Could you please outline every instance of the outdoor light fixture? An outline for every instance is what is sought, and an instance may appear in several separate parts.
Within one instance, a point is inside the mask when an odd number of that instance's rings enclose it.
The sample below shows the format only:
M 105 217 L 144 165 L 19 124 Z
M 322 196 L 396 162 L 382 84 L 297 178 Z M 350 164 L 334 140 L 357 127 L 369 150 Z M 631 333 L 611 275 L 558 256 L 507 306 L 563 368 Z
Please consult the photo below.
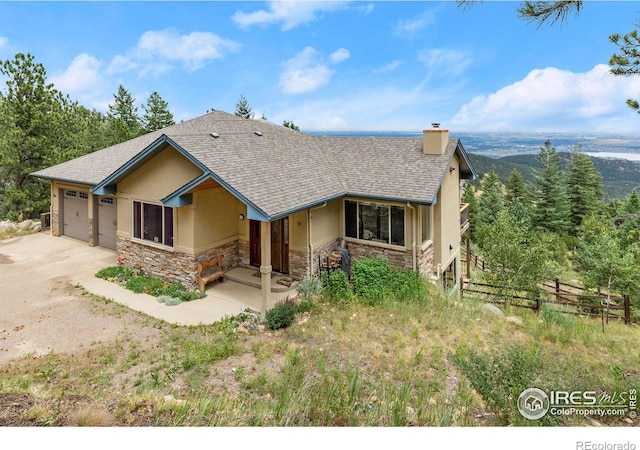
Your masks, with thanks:
M 456 169 L 454 167 L 450 167 L 449 170 L 450 172 L 454 172 Z
M 242 221 L 245 219 L 245 215 L 241 213 L 239 215 L 239 220 Z

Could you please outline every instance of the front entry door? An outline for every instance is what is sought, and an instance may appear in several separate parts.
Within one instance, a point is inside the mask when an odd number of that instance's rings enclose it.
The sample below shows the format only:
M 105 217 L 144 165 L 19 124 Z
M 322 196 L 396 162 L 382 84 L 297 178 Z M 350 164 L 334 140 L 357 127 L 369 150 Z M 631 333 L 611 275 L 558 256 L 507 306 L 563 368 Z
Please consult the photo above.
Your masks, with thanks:
M 271 223 L 271 263 L 274 271 L 282 273 L 289 273 L 288 245 L 289 233 L 289 227 L 288 218 L 286 217 Z M 261 243 L 260 221 L 250 220 L 250 264 L 256 266 L 261 266 Z

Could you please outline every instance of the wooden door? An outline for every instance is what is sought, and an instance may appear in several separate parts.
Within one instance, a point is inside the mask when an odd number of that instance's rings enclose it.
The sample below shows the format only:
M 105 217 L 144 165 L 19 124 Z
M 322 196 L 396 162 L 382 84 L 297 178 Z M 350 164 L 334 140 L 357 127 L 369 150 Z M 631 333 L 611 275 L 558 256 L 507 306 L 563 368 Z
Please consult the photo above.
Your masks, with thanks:
M 288 273 L 289 269 L 288 244 L 289 246 L 289 224 L 287 217 L 271 223 L 271 264 L 274 272 Z M 256 266 L 261 266 L 261 247 L 260 243 L 261 239 L 260 226 L 260 222 L 251 220 L 250 225 L 250 264 Z

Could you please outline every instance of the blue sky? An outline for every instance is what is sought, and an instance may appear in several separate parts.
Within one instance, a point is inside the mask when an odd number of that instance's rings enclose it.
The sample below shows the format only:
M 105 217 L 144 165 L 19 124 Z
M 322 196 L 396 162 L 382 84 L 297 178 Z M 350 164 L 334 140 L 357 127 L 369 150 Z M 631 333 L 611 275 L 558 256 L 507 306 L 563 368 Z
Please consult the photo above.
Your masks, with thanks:
M 539 27 L 517 17 L 516 2 L 483 2 L 465 11 L 452 2 L 424 1 L 278 2 L 1 2 L 0 59 L 12 59 L 16 52 L 30 53 L 45 66 L 50 82 L 85 106 L 105 111 L 120 83 L 142 104 L 154 90 L 167 101 L 177 120 L 193 118 L 213 108 L 233 112 L 240 95 L 244 95 L 255 112 L 276 123 L 291 119 L 304 130 L 339 130 L 420 131 L 436 121 L 453 131 L 588 131 L 639 132 L 640 118 L 624 104 L 627 98 L 640 98 L 640 77 L 613 77 L 606 63 L 617 48 L 607 40 L 612 33 L 628 33 L 640 16 L 640 2 L 586 2 L 580 15 L 561 25 Z

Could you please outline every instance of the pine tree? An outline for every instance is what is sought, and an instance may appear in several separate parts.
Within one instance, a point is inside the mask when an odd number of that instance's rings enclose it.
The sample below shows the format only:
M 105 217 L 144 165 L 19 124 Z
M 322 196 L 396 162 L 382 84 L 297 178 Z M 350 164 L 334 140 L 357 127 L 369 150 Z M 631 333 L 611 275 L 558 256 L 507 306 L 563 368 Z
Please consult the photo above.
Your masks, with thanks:
M 144 132 L 148 133 L 160 129 L 162 129 L 175 124 L 173 114 L 169 111 L 167 102 L 161 98 L 158 92 L 153 92 L 149 97 L 146 104 L 143 106 L 144 114 L 142 118 L 142 124 Z
M 532 219 L 534 227 L 560 235 L 566 235 L 570 226 L 570 207 L 560 165 L 560 159 L 556 150 L 552 145 L 547 139 L 536 158 L 542 168 L 532 170 L 534 178 L 532 197 L 535 206 Z
M 49 197 L 48 187 L 28 174 L 51 165 L 61 162 L 64 149 L 63 145 L 67 136 L 64 126 L 71 102 L 47 82 L 46 70 L 42 64 L 36 63 L 33 55 L 18 53 L 13 60 L 4 60 L 0 66 L 0 73 L 5 79 L 6 90 L 0 93 L 0 219 L 15 219 L 19 216 L 34 217 L 44 210 L 48 209 Z
M 283 126 L 289 128 L 294 129 L 292 130 L 300 131 L 300 129 L 293 121 L 285 120 L 283 122 Z
M 524 179 L 520 171 L 514 168 L 511 172 L 505 186 L 506 193 L 505 198 L 507 204 L 511 204 L 515 202 L 523 202 L 525 198 L 525 186 Z
M 478 203 L 478 220 L 477 227 L 482 228 L 489 227 L 495 220 L 499 211 L 504 207 L 504 199 L 501 182 L 498 176 L 494 171 L 489 171 L 484 177 L 481 184 L 481 194 Z
M 143 130 L 137 108 L 135 105 L 135 100 L 128 90 L 120 84 L 117 92 L 114 96 L 114 102 L 110 104 L 108 114 L 111 145 L 126 141 L 141 135 Z
M 566 172 L 567 184 L 567 192 L 570 203 L 571 224 L 575 227 L 579 227 L 584 218 L 599 209 L 603 206 L 602 200 L 604 193 L 603 187 L 601 181 L 602 177 L 593 164 L 592 160 L 582 152 L 580 146 L 575 146 L 571 153 Z
M 248 103 L 247 99 L 242 95 L 241 95 L 239 100 L 237 104 L 236 103 L 235 115 L 246 119 L 250 119 L 254 116 L 251 108 Z

